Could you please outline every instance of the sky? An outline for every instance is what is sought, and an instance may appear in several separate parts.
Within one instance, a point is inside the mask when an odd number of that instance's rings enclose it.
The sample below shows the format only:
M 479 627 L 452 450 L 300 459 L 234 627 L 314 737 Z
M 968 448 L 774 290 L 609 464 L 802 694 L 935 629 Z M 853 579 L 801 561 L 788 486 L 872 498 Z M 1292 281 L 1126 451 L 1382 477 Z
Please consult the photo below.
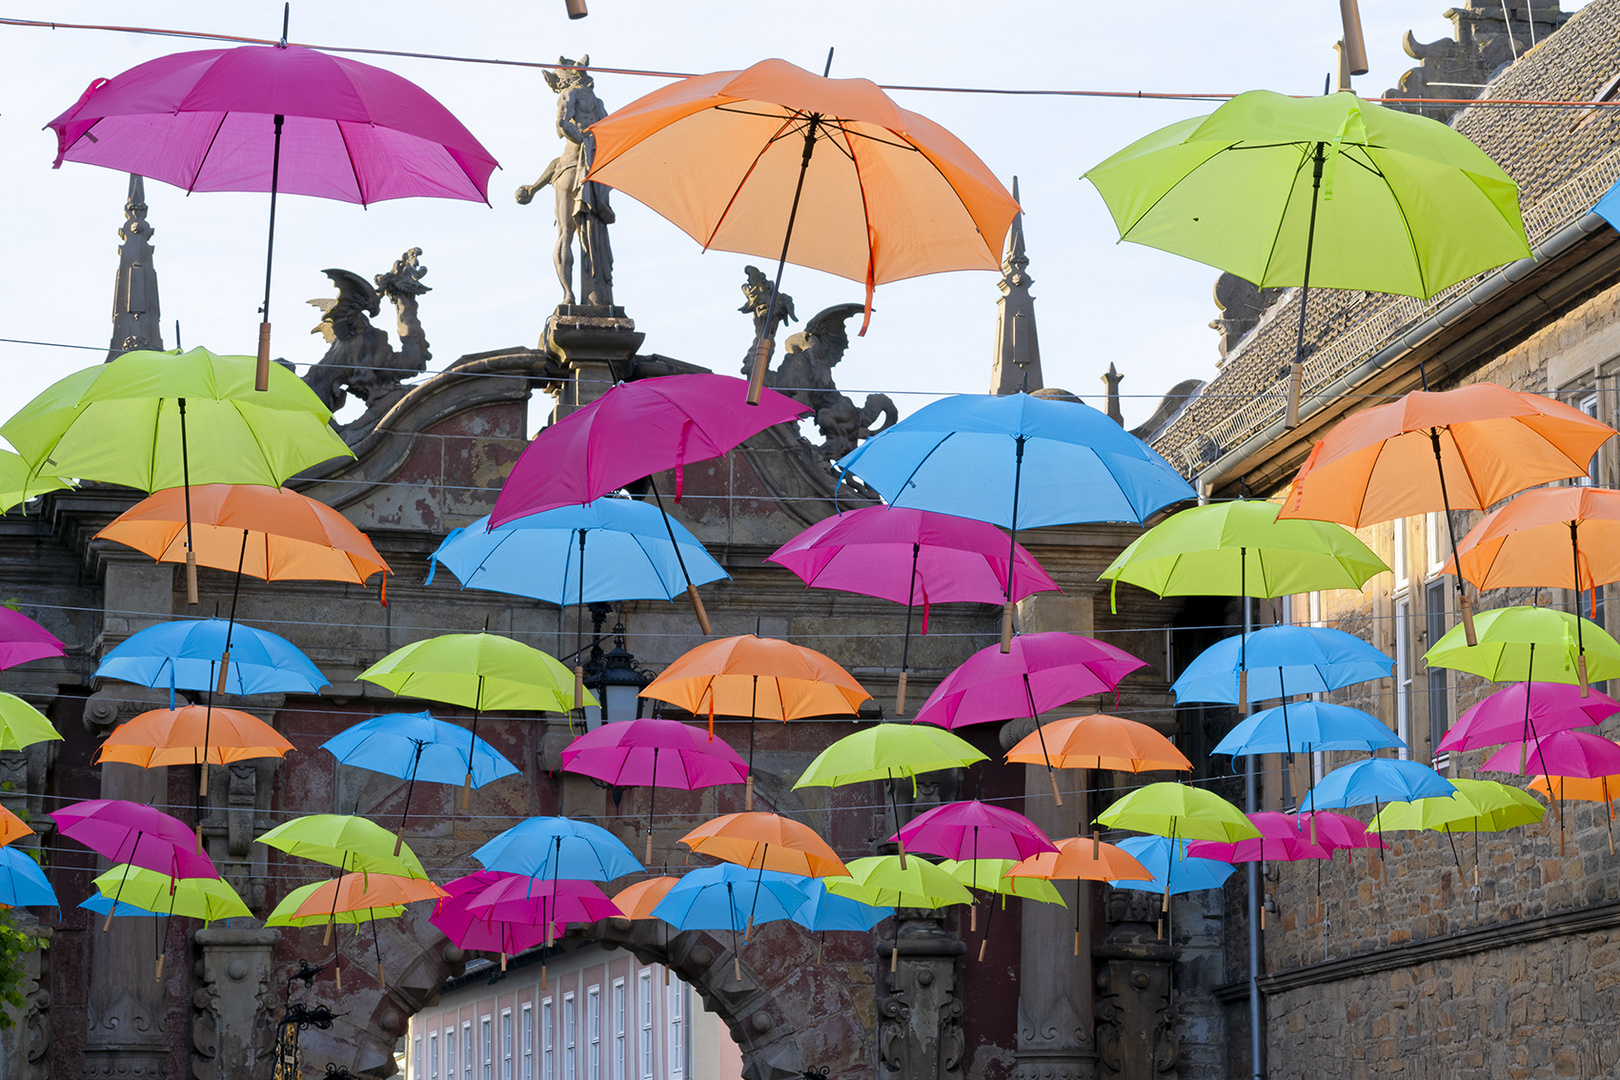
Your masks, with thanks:
M 773 55 L 818 71 L 833 48 L 832 74 L 891 84 L 995 88 L 1227 93 L 1259 88 L 1297 94 L 1319 93 L 1335 64 L 1341 17 L 1335 0 L 1163 0 L 1138 8 L 1049 0 L 1004 4 L 963 0 L 828 0 L 743 4 L 713 0 L 590 0 L 587 19 L 568 21 L 563 0 L 487 0 L 463 7 L 398 0 L 388 5 L 293 3 L 288 40 L 313 46 L 379 48 L 535 63 L 584 56 L 603 67 L 695 73 L 740 68 Z M 1080 174 L 1148 131 L 1213 108 L 1202 102 L 895 91 L 895 101 L 948 127 L 1009 184 L 1018 176 L 1046 382 L 1102 403 L 1102 372 L 1117 365 L 1127 424 L 1141 423 L 1175 382 L 1217 373 L 1213 270 L 1156 250 L 1119 243 L 1101 200 Z M 535 68 L 387 57 L 358 57 L 412 79 L 452 110 L 502 164 L 490 182 L 490 205 L 420 198 L 362 207 L 296 196 L 279 201 L 272 300 L 273 354 L 307 366 L 325 353 L 310 299 L 335 296 L 323 268 L 345 268 L 371 278 L 415 245 L 429 271 L 419 314 L 438 370 L 460 355 L 535 343 L 561 293 L 550 260 L 555 230 L 549 196 L 521 208 L 512 197 L 559 152 L 554 97 Z M 219 46 L 145 34 L 0 26 L 0 192 L 6 200 L 6 256 L 0 260 L 0 337 L 106 349 L 127 175 L 71 162 L 53 171 L 54 135 L 42 126 L 74 103 L 89 83 L 163 54 Z M 255 352 L 269 202 L 262 194 L 186 193 L 154 181 L 147 189 L 167 348 L 179 321 L 183 344 L 229 354 Z M 736 375 L 753 335 L 750 318 L 738 312 L 745 266 L 763 259 L 701 250 L 683 232 L 626 196 L 614 197 L 615 298 L 647 336 L 642 348 Z M 988 390 L 998 292 L 992 272 L 956 272 L 880 286 L 868 335 L 854 340 L 834 376 L 847 395 L 887 392 L 907 413 L 937 394 Z M 283 4 L 252 0 L 210 5 L 163 0 L 0 0 L 0 17 L 152 27 L 271 38 L 279 36 Z M 1414 63 L 1399 47 L 1407 29 L 1423 42 L 1451 36 L 1443 0 L 1360 0 L 1372 71 L 1355 88 L 1376 97 Z M 9 415 L 52 381 L 102 358 L 95 351 L 0 343 L 0 416 Z M 790 265 L 782 282 L 801 316 L 863 297 L 860 284 Z M 668 82 L 663 78 L 598 74 L 596 91 L 611 111 Z M 391 309 L 374 322 L 392 331 Z

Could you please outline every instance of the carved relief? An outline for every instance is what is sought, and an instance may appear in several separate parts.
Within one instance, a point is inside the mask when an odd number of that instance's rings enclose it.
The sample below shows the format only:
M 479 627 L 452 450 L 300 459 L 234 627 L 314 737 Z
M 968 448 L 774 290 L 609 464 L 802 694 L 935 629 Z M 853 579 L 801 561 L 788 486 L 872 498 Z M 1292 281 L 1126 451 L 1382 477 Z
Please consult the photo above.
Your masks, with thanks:
M 192 996 L 191 1067 L 194 1080 L 213 1080 L 265 1074 L 272 1054 L 278 1002 L 272 982 L 273 949 L 280 936 L 276 930 L 205 929 L 196 932 L 193 939 L 202 952 L 197 964 L 199 985 Z
M 338 291 L 336 299 L 323 298 L 307 301 L 322 311 L 324 319 L 310 332 L 321 334 L 330 346 L 325 356 L 303 377 L 330 410 L 341 409 L 350 393 L 368 405 L 368 411 L 384 407 L 403 393 L 402 380 L 425 371 L 432 354 L 418 317 L 418 298 L 432 289 L 421 282 L 428 268 L 419 261 L 421 249 L 413 246 L 386 272 L 374 276 L 375 287 L 362 276 L 344 269 L 328 269 L 324 271 Z M 368 318 L 378 315 L 384 296 L 395 304 L 400 347 L 395 351 L 385 331 L 372 326 Z

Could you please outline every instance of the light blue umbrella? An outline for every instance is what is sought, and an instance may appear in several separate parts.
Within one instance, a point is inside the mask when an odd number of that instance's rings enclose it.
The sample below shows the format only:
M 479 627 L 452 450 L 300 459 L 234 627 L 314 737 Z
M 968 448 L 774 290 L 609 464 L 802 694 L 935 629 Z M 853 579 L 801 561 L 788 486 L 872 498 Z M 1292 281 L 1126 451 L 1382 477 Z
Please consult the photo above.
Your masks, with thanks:
M 1308 701 L 1259 711 L 1240 721 L 1210 753 L 1237 756 L 1267 753 L 1359 750 L 1368 752 L 1384 748 L 1405 748 L 1407 744 L 1374 716 L 1361 710 L 1331 703 Z
M 522 517 L 491 530 L 487 516 L 449 534 L 430 558 L 429 584 L 441 564 L 455 574 L 462 586 L 530 597 L 560 606 L 642 599 L 670 600 L 686 591 L 688 580 L 696 586 L 730 576 L 685 527 L 672 520 L 668 531 L 658 507 L 634 499 L 603 497 L 583 506 L 565 506 Z
M 238 695 L 287 692 L 316 693 L 330 682 L 303 653 L 285 639 L 269 632 L 235 623 L 233 632 L 228 621 L 215 618 L 203 620 L 182 620 L 156 624 L 130 636 L 107 654 L 94 675 L 156 688 L 182 689 L 218 691 Z M 228 634 L 232 634 L 225 679 L 219 679 Z
M 1179 702 L 1217 702 L 1238 703 L 1241 671 L 1247 670 L 1247 700 L 1251 702 L 1294 695 L 1326 691 L 1390 675 L 1395 661 L 1358 637 L 1336 629 L 1277 625 L 1243 636 L 1228 637 L 1207 648 L 1189 664 L 1171 687 Z
M 824 880 L 819 878 L 802 879 L 802 889 L 808 895 L 804 902 L 789 918 L 812 932 L 837 931 L 868 931 L 895 913 L 893 907 L 873 906 L 829 891 Z
M 0 847 L 0 905 L 11 907 L 37 906 L 48 907 L 60 907 L 57 898 L 39 864 L 23 850 L 13 847 Z
M 96 892 L 79 903 L 78 907 L 103 916 L 112 915 L 118 917 L 164 917 L 165 913 L 151 910 L 123 901 L 114 902 L 114 898 Z
M 740 928 L 749 933 L 753 924 L 790 919 L 807 901 L 806 884 L 810 879 L 775 871 L 747 869 L 737 864 L 722 863 L 688 872 L 665 894 L 650 914 L 679 930 L 730 930 L 733 944 L 734 974 L 740 981 L 740 960 L 735 939 Z
M 497 835 L 473 853 L 473 858 L 489 870 L 524 875 L 540 879 L 566 879 L 608 881 L 625 875 L 644 872 L 643 866 L 617 837 L 599 826 L 562 817 L 530 817 Z
M 1187 841 L 1152 835 L 1128 837 L 1116 845 L 1139 861 L 1154 876 L 1152 880 L 1110 880 L 1109 884 L 1116 888 L 1172 894 L 1178 894 L 1220 887 L 1235 870 L 1234 865 L 1223 861 L 1192 856 L 1187 853 Z
M 1372 804 L 1376 806 L 1391 802 L 1455 796 L 1457 788 L 1427 765 L 1411 760 L 1374 757 L 1340 766 L 1327 774 L 1300 802 L 1300 813 L 1322 809 L 1341 808 Z

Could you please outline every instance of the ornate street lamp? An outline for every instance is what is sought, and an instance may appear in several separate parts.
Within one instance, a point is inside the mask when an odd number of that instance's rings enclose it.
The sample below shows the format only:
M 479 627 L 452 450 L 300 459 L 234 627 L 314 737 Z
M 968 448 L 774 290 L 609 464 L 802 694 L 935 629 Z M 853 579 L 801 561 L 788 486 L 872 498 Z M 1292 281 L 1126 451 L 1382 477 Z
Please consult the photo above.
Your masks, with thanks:
M 605 621 L 606 611 L 601 612 L 601 619 L 593 604 L 593 622 L 598 633 L 586 666 L 585 683 L 600 702 L 600 706 L 587 706 L 584 710 L 587 730 L 594 730 L 603 723 L 640 718 L 641 710 L 640 692 L 652 681 L 653 673 L 639 668 L 633 656 L 625 647 L 625 627 L 622 621 L 622 612 L 612 631 L 613 647 L 604 653 L 600 648 L 600 625 Z

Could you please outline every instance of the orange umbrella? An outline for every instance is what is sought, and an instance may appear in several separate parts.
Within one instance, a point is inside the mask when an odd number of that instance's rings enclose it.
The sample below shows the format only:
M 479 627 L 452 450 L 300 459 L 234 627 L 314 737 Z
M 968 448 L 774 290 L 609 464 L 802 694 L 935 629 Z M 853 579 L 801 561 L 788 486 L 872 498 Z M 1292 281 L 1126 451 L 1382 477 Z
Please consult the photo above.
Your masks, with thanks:
M 653 919 L 652 911 L 668 892 L 680 879 L 676 877 L 662 876 L 638 882 L 622 890 L 612 898 L 612 902 L 630 920 L 644 920 Z
M 1487 382 L 1441 392 L 1414 391 L 1391 403 L 1357 412 L 1341 421 L 1314 449 L 1296 478 L 1279 517 L 1334 521 L 1353 527 L 1426 512 L 1444 510 L 1451 531 L 1450 509 L 1485 509 L 1508 496 L 1549 481 L 1585 475 L 1593 455 L 1615 430 L 1574 408 L 1543 396 L 1514 391 Z M 1460 578 L 1457 587 L 1468 645 L 1475 643 L 1471 610 Z M 1455 560 L 1458 546 L 1453 530 L 1450 541 Z
M 748 869 L 777 871 L 809 877 L 848 876 L 849 870 L 828 843 L 810 827 L 777 814 L 753 812 L 731 814 L 715 818 L 681 837 L 679 841 L 698 853 L 741 865 Z
M 234 709 L 189 705 L 174 709 L 153 710 L 139 714 L 109 735 L 98 752 L 97 763 L 120 762 L 148 769 L 171 765 L 230 764 L 238 761 L 269 757 L 282 757 L 295 747 L 265 722 L 250 714 Z
M 377 954 L 379 985 L 385 985 L 376 922 L 378 917 L 393 917 L 393 910 L 410 903 L 443 898 L 449 894 L 431 881 L 381 873 L 350 872 L 323 883 L 309 893 L 290 915 L 295 919 L 325 916 L 327 921 L 326 941 L 330 941 L 339 912 L 355 913 L 361 917 L 355 921 L 369 921 L 373 924 L 374 944 Z M 337 986 L 341 991 L 341 971 L 335 967 Z
M 1584 486 L 1543 488 L 1527 491 L 1484 517 L 1458 544 L 1457 558 L 1448 562 L 1442 571 L 1455 574 L 1460 564 L 1463 577 L 1481 590 L 1506 587 L 1545 587 L 1587 591 L 1620 579 L 1620 490 Z M 1568 559 L 1549 557 L 1567 544 L 1571 553 Z
M 1166 737 L 1145 724 L 1103 714 L 1066 718 L 1046 723 L 1041 732 L 1026 736 L 1005 755 L 1009 763 L 1044 764 L 1050 759 L 1051 767 L 1059 769 L 1089 768 L 1136 772 L 1164 770 L 1191 771 L 1191 763 Z M 1043 737 L 1045 744 L 1044 752 L 1040 742 Z
M 1038 877 L 1052 879 L 1119 881 L 1129 880 L 1152 881 L 1154 875 L 1139 861 L 1123 849 L 1099 841 L 1094 832 L 1089 841 L 1079 836 L 1054 840 L 1058 851 L 1038 853 L 1016 864 L 1007 871 L 1007 877 Z M 1077 903 L 1073 954 L 1078 957 L 1080 944 L 1079 906 Z
M 32 829 L 15 814 L 0 805 L 0 848 L 16 840 L 33 833 Z
M 1611 775 L 1588 778 L 1540 775 L 1532 778 L 1529 788 L 1551 801 L 1561 802 L 1565 800 L 1600 802 L 1608 804 L 1609 847 L 1611 856 L 1614 852 L 1613 825 L 1616 814 L 1614 803 L 1616 799 L 1620 799 L 1620 775 Z
M 833 715 L 857 715 L 861 704 L 872 697 L 839 665 L 821 653 L 777 639 L 762 638 L 752 634 L 705 642 L 677 658 L 639 695 L 669 703 L 696 715 L 707 709 L 711 739 L 715 714 L 750 717 L 749 755 L 750 770 L 744 805 L 752 809 L 753 720 L 762 719 L 788 720 Z
M 748 401 L 756 404 L 763 382 L 783 265 L 789 261 L 865 283 L 868 319 L 875 284 L 947 270 L 999 268 L 1002 241 L 1019 207 L 985 163 L 953 135 L 927 118 L 900 108 L 869 80 L 818 77 L 778 58 L 748 68 L 688 78 L 640 98 L 592 126 L 596 149 L 590 178 L 626 192 L 674 223 L 705 247 L 779 259 L 753 369 Z M 794 233 L 794 220 L 802 208 L 812 226 Z

